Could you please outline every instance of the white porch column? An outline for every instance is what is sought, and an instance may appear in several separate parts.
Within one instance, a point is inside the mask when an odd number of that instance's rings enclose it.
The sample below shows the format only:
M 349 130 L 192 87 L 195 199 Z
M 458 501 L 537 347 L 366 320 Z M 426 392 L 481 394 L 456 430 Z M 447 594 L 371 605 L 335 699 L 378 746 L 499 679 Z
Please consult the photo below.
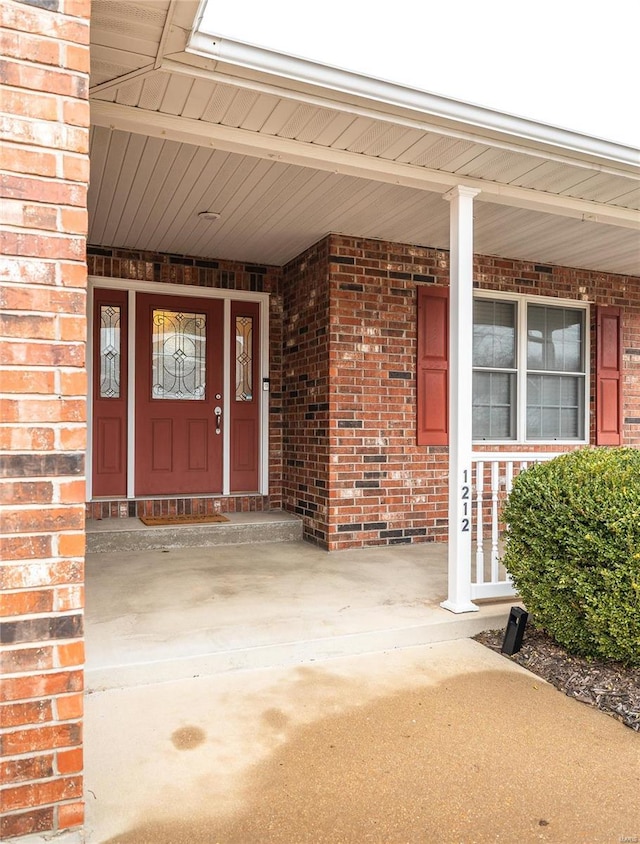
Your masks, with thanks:
M 449 492 L 448 597 L 440 606 L 455 613 L 475 611 L 479 609 L 471 600 L 472 499 L 471 494 L 472 448 L 472 347 L 473 325 L 473 199 L 479 190 L 459 185 L 443 195 L 450 203 L 450 272 L 449 399 Z

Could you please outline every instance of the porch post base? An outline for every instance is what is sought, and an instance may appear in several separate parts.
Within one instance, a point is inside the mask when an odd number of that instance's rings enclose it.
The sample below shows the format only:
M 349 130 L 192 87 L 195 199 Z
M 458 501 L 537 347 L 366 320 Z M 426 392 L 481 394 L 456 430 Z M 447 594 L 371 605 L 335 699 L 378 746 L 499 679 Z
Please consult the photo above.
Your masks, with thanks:
M 457 614 L 469 612 L 475 612 L 479 611 L 479 607 L 475 604 L 471 602 L 458 602 L 447 600 L 440 603 L 440 606 L 444 609 Z

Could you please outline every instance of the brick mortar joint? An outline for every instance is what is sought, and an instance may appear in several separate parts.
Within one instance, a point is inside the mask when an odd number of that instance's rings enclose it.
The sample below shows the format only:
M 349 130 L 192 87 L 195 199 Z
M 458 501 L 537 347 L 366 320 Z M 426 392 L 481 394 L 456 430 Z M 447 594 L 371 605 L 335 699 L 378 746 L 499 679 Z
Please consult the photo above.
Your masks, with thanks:
M 5 786 L 0 787 L 0 796 L 4 793 L 8 794 L 12 791 L 26 787 L 41 786 L 45 787 L 66 780 L 82 779 L 83 775 L 83 771 L 79 771 L 66 774 L 55 774 L 51 777 L 36 779 L 25 780 Z M 45 803 L 38 803 L 37 808 L 42 809 L 67 805 L 72 805 L 84 800 L 81 794 L 75 797 L 62 797 L 56 801 Z M 6 812 L 0 813 L 0 817 L 10 819 L 12 815 L 16 815 L 21 814 L 30 809 L 36 807 L 23 807 L 16 809 L 12 809 Z M 6 841 L 13 841 L 17 844 L 25 840 L 21 838 L 14 838 L 12 839 L 2 839 Z
M 65 752 L 82 749 L 80 745 L 67 745 L 43 750 L 29 751 L 18 754 L 12 754 L 0 757 L 0 762 L 13 761 L 20 761 L 24 759 L 35 758 L 46 758 L 59 752 Z M 58 779 L 62 776 L 77 776 L 80 772 L 67 775 L 55 774 L 49 777 L 38 779 L 38 781 L 43 781 L 51 779 Z M 62 724 L 80 723 L 83 719 L 77 718 L 58 723 Z M 18 725 L 11 730 L 14 732 L 18 729 L 22 729 L 26 726 L 36 727 L 42 725 Z M 16 783 L 12 786 L 33 782 L 33 780 L 29 780 L 22 783 Z M 42 722 L 46 726 L 53 722 Z
M 84 642 L 84 637 L 82 633 L 77 633 L 77 635 L 69 638 L 59 639 L 40 639 L 36 641 L 13 643 L 2 643 L 2 649 L 3 653 L 13 653 L 18 651 L 34 649 L 39 649 L 43 647 L 64 647 Z M 74 610 L 61 613 L 62 616 L 78 616 L 83 617 L 84 613 L 78 610 Z M 44 616 L 46 618 L 53 618 L 55 614 L 51 613 Z M 22 618 L 23 621 L 29 621 L 29 618 Z M 2 677 L 11 676 L 3 673 Z
M 84 674 L 84 662 L 83 664 L 68 666 L 59 666 L 52 669 L 38 669 L 34 672 L 33 670 L 2 674 L 3 680 L 12 679 L 32 679 L 35 675 L 36 677 L 51 676 L 57 674 L 63 674 L 79 672 Z M 43 695 L 38 697 L 19 699 L 23 702 L 45 699 L 50 699 L 59 695 Z M 15 728 L 3 728 L 0 733 L 5 734 L 15 732 Z M 32 725 L 31 729 L 38 729 L 37 725 Z M 73 640 L 72 644 L 83 640 Z
M 27 69 L 41 71 L 45 73 L 49 73 L 62 74 L 89 79 L 91 75 L 86 71 L 80 70 L 64 65 L 54 65 L 36 61 L 26 58 L 10 56 L 5 58 L 12 64 L 18 65 Z M 84 44 L 46 35 L 42 33 L 28 32 L 24 33 L 20 30 L 15 30 L 5 29 L 5 31 L 12 32 L 18 32 L 36 38 L 42 39 L 48 43 L 57 44 L 66 48 L 70 46 L 74 48 L 90 51 L 90 44 Z M 36 93 L 45 94 L 53 93 L 22 87 L 17 85 L 7 86 L 21 91 L 26 90 L 32 90 Z M 86 100 L 88 98 L 83 97 L 74 99 Z M 59 96 L 54 93 L 53 96 Z
M 34 143 L 21 142 L 10 139 L 1 139 L 5 148 L 16 149 L 26 152 L 32 152 L 39 155 L 44 154 L 53 156 L 59 160 L 70 157 L 81 160 L 88 159 L 89 153 L 63 149 L 49 149 Z M 86 186 L 86 181 L 81 181 L 65 178 L 61 175 L 50 176 L 45 174 L 31 173 L 25 173 L 11 169 L 0 168 L 0 172 L 8 175 L 19 176 L 25 180 L 42 182 L 53 184 L 67 184 L 73 186 Z M 61 202 L 55 203 L 56 207 L 86 210 L 79 206 Z M 48 204 L 40 200 L 30 199 L 15 200 L 29 204 Z M 78 129 L 87 127 L 74 127 Z
M 25 786 L 42 783 L 44 785 L 67 779 L 82 779 L 82 772 L 67 774 L 59 774 L 52 778 L 45 780 L 28 781 L 23 783 L 17 783 L 12 785 L 7 788 L 4 787 L 0 788 L 0 793 L 3 791 L 7 792 Z M 38 804 L 37 808 L 40 809 L 52 807 L 53 808 L 63 805 L 67 805 L 74 804 L 82 800 L 82 794 L 75 797 L 62 797 L 58 800 L 51 801 L 46 803 Z M 25 810 L 32 807 L 21 807 L 23 808 L 13 809 L 7 812 L 1 812 L 0 817 L 10 818 L 13 815 L 26 812 Z M 12 839 L 18 844 L 25 840 L 22 838 Z
M 73 374 L 84 371 L 87 368 L 83 365 L 71 366 L 73 365 L 63 365 L 59 366 L 52 364 L 28 364 L 0 364 L 0 372 L 24 372 L 24 370 L 42 372 L 48 372 L 68 374 Z M 0 393 L 7 396 L 16 395 L 11 393 L 4 392 Z M 86 394 L 82 395 L 86 398 Z
M 14 224 L 3 224 L 3 232 L 18 235 L 25 235 L 31 237 L 45 237 L 70 238 L 86 240 L 86 234 L 53 230 L 49 229 L 40 229 L 29 226 L 21 226 Z M 19 202 L 25 205 L 36 205 L 41 209 L 52 208 L 63 210 L 61 206 L 49 203 L 33 202 L 27 200 Z M 63 206 L 66 208 L 75 208 L 76 211 L 83 213 L 84 209 L 74 206 Z M 10 253 L 5 253 L 4 257 L 10 257 L 21 258 L 21 255 L 13 255 Z M 55 183 L 61 180 L 54 179 Z M 39 120 L 36 122 L 43 122 Z
M 54 609 L 47 611 L 32 613 L 22 613 L 2 616 L 2 623 L 8 623 L 16 621 L 27 621 L 67 617 L 76 615 L 84 617 L 85 613 L 84 607 L 76 607 L 62 610 Z M 55 644 L 61 641 L 68 642 L 73 642 L 82 638 L 82 636 L 77 636 L 72 639 L 60 640 L 38 640 L 38 642 L 6 643 L 1 646 L 8 649 L 10 645 L 22 647 L 35 646 L 40 643 L 51 644 Z M 14 589 L 2 590 L 2 594 L 18 594 L 26 592 L 29 593 L 35 591 L 47 591 L 55 587 L 46 586 L 34 588 L 26 587 L 19 589 Z
M 29 92 L 35 96 L 48 98 L 53 102 L 62 104 L 66 102 L 88 102 L 87 98 L 83 96 L 75 96 L 68 94 L 59 93 L 15 85 L 4 85 L 3 90 L 22 95 Z M 75 77 L 77 76 L 90 77 L 86 72 L 76 70 L 57 65 L 41 65 L 37 63 L 12 57 L 11 62 L 17 64 L 22 64 L 30 69 L 41 70 L 45 72 L 63 73 Z M 21 119 L 34 120 L 48 122 L 61 122 L 56 119 L 52 121 L 45 118 L 38 118 L 28 114 L 17 114 L 13 116 Z M 86 128 L 79 125 L 77 128 Z
M 28 704 L 37 703 L 41 701 L 53 701 L 57 698 L 65 695 L 80 694 L 84 695 L 85 691 L 81 689 L 74 692 L 61 692 L 26 698 L 21 698 L 10 701 L 13 704 Z M 2 760 L 16 756 L 46 755 L 59 750 L 65 751 L 68 750 L 78 749 L 80 745 L 67 745 L 57 748 L 46 748 L 42 750 L 30 751 L 26 751 L 21 754 L 13 754 L 9 756 L 0 757 Z M 55 723 L 63 724 L 72 723 L 81 723 L 85 715 L 66 721 L 56 721 Z M 20 729 L 29 728 L 36 729 L 39 725 L 31 724 L 33 725 L 23 725 Z M 5 734 L 15 732 L 17 727 L 5 728 Z

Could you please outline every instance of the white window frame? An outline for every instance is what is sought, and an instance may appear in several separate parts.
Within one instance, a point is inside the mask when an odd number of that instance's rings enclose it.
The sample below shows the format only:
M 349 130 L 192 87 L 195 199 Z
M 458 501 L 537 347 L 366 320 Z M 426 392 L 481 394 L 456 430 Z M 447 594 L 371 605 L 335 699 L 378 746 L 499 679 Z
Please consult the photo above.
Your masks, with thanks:
M 590 303 L 579 300 L 513 293 L 482 289 L 474 289 L 473 298 L 516 303 L 516 404 L 515 439 L 473 439 L 473 444 L 498 446 L 505 445 L 512 447 L 521 444 L 529 446 L 558 445 L 584 445 L 589 443 L 590 431 L 590 359 Z M 569 308 L 584 311 L 584 418 L 583 423 L 584 437 L 573 439 L 527 439 L 526 434 L 527 400 L 527 308 L 529 304 L 545 307 Z

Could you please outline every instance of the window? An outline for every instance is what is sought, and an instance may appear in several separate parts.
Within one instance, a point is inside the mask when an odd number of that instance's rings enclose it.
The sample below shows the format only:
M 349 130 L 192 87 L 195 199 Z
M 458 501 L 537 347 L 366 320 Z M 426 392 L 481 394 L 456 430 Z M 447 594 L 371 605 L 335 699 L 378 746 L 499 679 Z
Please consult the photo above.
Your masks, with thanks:
M 586 306 L 576 306 L 540 298 L 510 297 L 493 298 L 478 296 L 474 301 L 473 358 L 473 438 L 480 441 L 585 441 L 585 413 L 587 389 L 586 363 L 587 359 Z

